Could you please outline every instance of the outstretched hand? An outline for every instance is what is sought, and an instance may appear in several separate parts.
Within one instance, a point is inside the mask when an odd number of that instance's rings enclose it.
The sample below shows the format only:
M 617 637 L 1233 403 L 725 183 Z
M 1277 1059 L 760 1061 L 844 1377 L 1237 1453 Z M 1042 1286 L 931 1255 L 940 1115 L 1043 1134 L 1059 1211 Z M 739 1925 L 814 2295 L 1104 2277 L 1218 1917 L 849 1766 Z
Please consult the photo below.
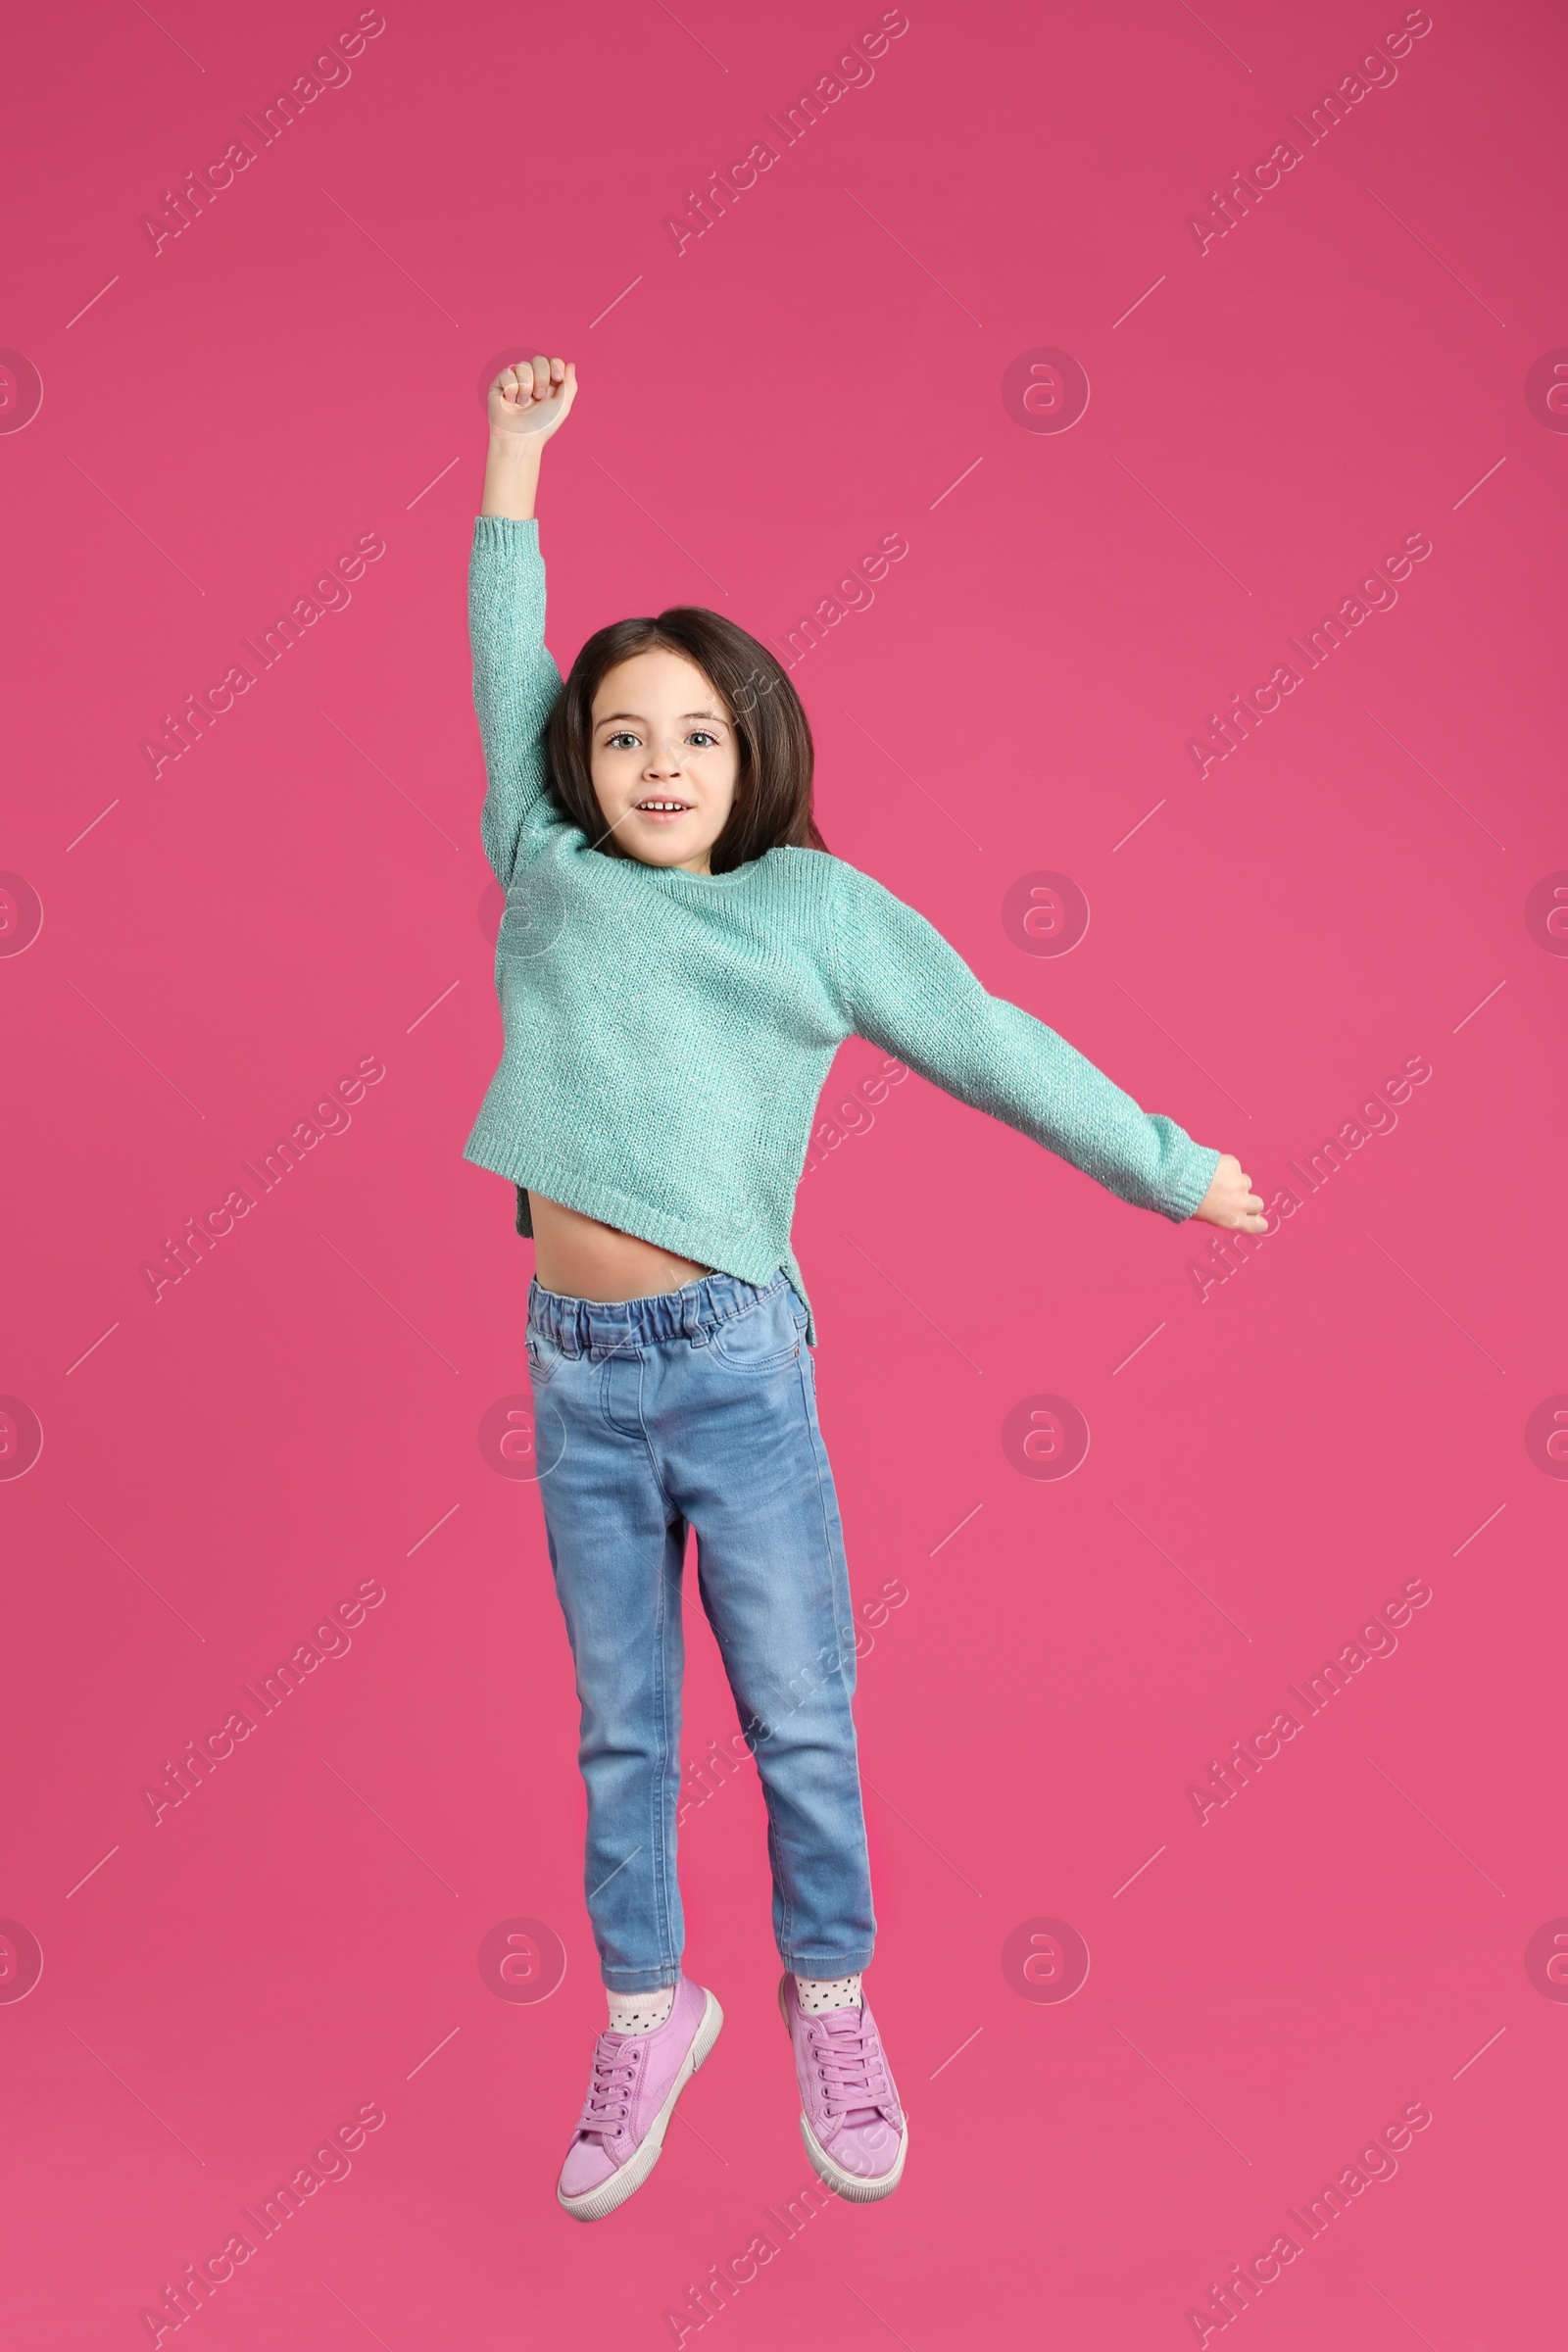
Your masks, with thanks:
M 1219 1227 L 1252 1233 L 1265 1232 L 1264 1204 L 1262 1199 L 1250 1191 L 1250 1180 L 1233 1154 L 1221 1154 L 1210 1185 L 1202 1200 L 1193 1213 L 1195 1218 Z
M 493 434 L 543 441 L 558 429 L 570 411 L 577 389 L 574 364 L 541 355 L 503 369 L 490 387 L 488 398 L 489 424 Z

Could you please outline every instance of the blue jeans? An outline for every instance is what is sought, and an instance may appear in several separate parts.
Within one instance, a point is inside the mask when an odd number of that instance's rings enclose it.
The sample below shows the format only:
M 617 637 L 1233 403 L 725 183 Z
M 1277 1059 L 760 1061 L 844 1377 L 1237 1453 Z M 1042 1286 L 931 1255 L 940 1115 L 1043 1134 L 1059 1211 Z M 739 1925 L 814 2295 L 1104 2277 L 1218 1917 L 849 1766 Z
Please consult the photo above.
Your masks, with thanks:
M 549 1553 L 573 1653 L 581 1716 L 579 1758 L 588 1795 L 585 1890 L 605 1982 L 615 1992 L 649 1991 L 677 1982 L 685 1937 L 675 1859 L 683 1642 L 681 1592 L 688 1529 L 696 1531 L 699 1590 L 759 1771 L 767 1811 L 774 1936 L 785 1967 L 807 1977 L 834 1978 L 868 1966 L 875 1934 L 852 1709 L 856 1646 L 840 1517 L 818 1420 L 804 1310 L 782 1270 L 765 1290 L 717 1272 L 675 1292 L 600 1304 L 529 1286 L 527 1341 Z

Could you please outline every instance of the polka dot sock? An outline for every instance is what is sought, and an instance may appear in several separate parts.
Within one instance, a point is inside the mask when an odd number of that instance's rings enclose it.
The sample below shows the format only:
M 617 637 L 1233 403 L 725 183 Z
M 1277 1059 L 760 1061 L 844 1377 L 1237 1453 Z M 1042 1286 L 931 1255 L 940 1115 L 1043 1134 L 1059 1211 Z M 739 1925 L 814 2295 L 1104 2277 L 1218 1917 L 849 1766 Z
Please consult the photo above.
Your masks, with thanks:
M 814 1980 L 796 1976 L 796 1985 L 802 2011 L 808 2015 L 850 2007 L 862 2006 L 861 1976 L 857 1973 L 832 1980 Z
M 621 1994 L 607 1990 L 610 2029 L 619 2034 L 636 2036 L 652 2033 L 666 2023 L 672 2011 L 676 1988 L 672 1986 L 646 1992 Z

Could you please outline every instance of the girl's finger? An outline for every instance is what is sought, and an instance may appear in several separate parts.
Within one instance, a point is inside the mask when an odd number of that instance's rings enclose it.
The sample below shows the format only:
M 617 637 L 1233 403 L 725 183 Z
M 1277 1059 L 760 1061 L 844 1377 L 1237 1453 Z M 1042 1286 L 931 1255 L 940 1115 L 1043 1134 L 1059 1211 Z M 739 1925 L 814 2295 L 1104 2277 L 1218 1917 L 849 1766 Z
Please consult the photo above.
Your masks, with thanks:
M 551 381 L 551 365 L 547 356 L 535 355 L 532 364 L 533 384 L 532 389 L 535 397 L 542 400 L 549 393 Z
M 564 361 L 558 357 L 553 357 L 550 363 L 550 371 L 553 382 L 559 386 L 564 380 L 565 371 Z

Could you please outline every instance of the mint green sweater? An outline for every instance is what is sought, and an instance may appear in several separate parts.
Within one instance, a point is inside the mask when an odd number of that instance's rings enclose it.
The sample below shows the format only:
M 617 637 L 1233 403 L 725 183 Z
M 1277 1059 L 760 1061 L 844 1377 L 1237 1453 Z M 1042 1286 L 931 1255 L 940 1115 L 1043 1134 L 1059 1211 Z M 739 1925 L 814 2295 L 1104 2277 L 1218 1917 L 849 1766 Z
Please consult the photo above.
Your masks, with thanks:
M 543 730 L 562 682 L 544 643 L 545 576 L 535 522 L 476 518 L 468 600 L 476 704 L 489 783 L 480 824 L 486 855 L 508 897 L 494 965 L 504 1023 L 504 1053 L 464 1152 L 470 1161 L 623 1231 L 759 1286 L 783 1268 L 817 1330 L 790 1239 L 794 1200 L 818 1097 L 839 1045 L 858 1033 L 958 1099 L 1015 1127 L 1127 1200 L 1180 1221 L 1204 1198 L 1218 1158 L 1166 1116 L 1150 1115 L 1047 1025 L 987 989 L 934 927 L 876 881 L 829 854 L 785 846 L 722 876 L 704 877 L 602 854 L 568 818 L 551 791 Z

